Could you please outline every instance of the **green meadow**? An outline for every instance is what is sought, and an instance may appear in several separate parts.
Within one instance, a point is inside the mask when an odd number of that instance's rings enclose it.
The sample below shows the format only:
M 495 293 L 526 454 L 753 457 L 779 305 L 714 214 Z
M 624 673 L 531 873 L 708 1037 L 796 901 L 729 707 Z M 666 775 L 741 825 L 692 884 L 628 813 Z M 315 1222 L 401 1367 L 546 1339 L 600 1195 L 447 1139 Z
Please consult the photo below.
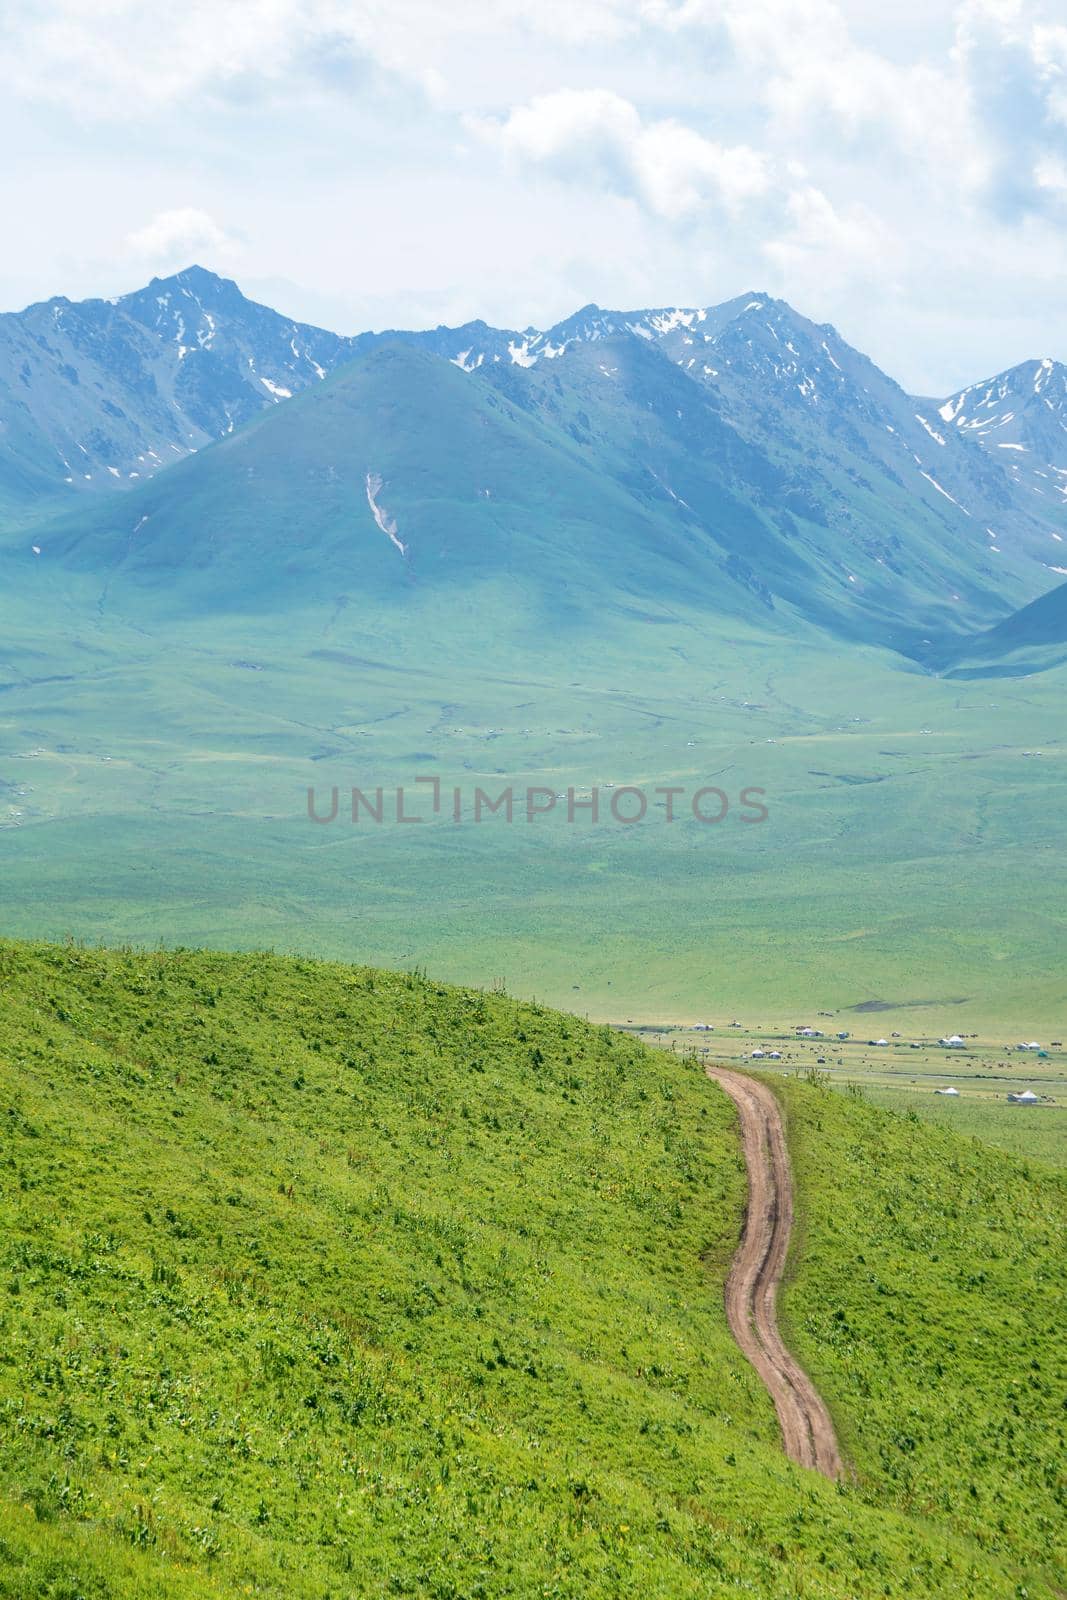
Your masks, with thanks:
M 828 1087 L 1016 1155 L 1061 1168 L 1067 1165 L 1067 1054 L 1061 1041 L 1046 1040 L 1044 1051 L 1019 1050 L 1017 1043 L 989 1038 L 969 1038 L 963 1047 L 947 1049 L 921 1030 L 922 1012 L 893 1010 L 816 1015 L 824 1038 L 804 1039 L 795 1030 L 716 1020 L 708 1033 L 656 1025 L 621 1026 L 652 1046 L 740 1068 L 805 1079 L 814 1072 Z M 1012 1103 L 1007 1096 L 1029 1090 L 1039 1098 L 1034 1105 Z M 842 1043 L 835 1035 L 843 1029 L 850 1036 Z M 875 1042 L 888 1034 L 884 1048 Z
M 0 690 L 0 837 L 4 928 L 18 935 L 273 948 L 396 967 L 421 964 L 455 982 L 505 978 L 510 989 L 608 1020 L 695 1020 L 706 1014 L 785 1024 L 813 1012 L 881 1000 L 923 1028 L 1046 1035 L 1064 1026 L 1062 945 L 1067 894 L 1060 670 L 1029 678 L 958 682 L 930 677 L 885 652 L 802 637 L 786 641 L 677 609 L 668 620 L 608 619 L 595 645 L 576 633 L 573 655 L 502 647 L 480 612 L 458 603 L 445 631 L 440 606 L 414 596 L 410 615 L 295 612 L 283 630 L 232 617 L 183 628 L 92 617 L 88 591 L 42 573 L 37 601 L 61 620 L 47 647 L 25 606 L 9 601 Z M 564 799 L 548 817 L 520 820 L 527 785 L 583 795 L 603 785 L 641 785 L 650 799 L 646 820 L 632 826 L 567 819 Z M 390 818 L 400 784 L 420 824 L 346 822 L 346 795 L 383 786 Z M 432 774 L 463 791 L 463 822 L 432 813 L 414 777 Z M 717 827 L 693 820 L 687 797 L 703 786 L 721 787 L 732 809 Z M 510 784 L 519 796 L 520 818 L 471 817 L 476 786 L 493 796 Z M 746 826 L 736 800 L 745 786 L 764 790 L 768 821 Z M 318 828 L 306 819 L 309 787 L 326 810 L 337 786 L 340 820 Z M 673 824 L 654 789 L 669 784 L 686 790 Z M 520 602 L 505 589 L 483 615 L 516 617 Z
M 1061 1409 L 1067 1370 L 1057 1326 L 1064 1285 L 1063 1225 L 1066 1178 L 926 1123 L 913 1111 L 891 1116 L 859 1099 L 777 1077 L 771 1080 L 785 1107 L 790 1150 L 800 1199 L 793 1278 L 783 1299 L 783 1331 L 818 1385 L 827 1391 L 846 1455 L 856 1463 L 865 1491 L 877 1500 L 966 1531 L 985 1550 L 1018 1540 L 1052 1568 L 1064 1560 L 1067 1426 Z
M 1047 1165 L 1063 1168 L 1067 1165 L 1067 1094 L 1061 1091 L 1059 1102 L 1055 1106 L 1009 1107 L 982 1096 L 961 1096 L 958 1101 L 876 1086 L 863 1089 L 871 1104 L 903 1114 L 910 1113 L 947 1131 L 978 1140 L 1025 1159 L 1032 1158 Z
M 770 1402 L 728 1335 L 721 1289 L 740 1226 L 746 1184 L 731 1106 L 698 1065 L 569 1014 L 424 977 L 257 954 L 147 953 L 5 942 L 0 955 L 0 1594 L 5 1598 L 363 1600 L 367 1597 L 767 1596 L 767 1600 L 1052 1597 L 1062 1583 L 1063 1423 L 1057 1318 L 1063 1295 L 1063 1179 L 809 1083 L 783 1083 L 798 1183 L 798 1228 L 785 1309 L 791 1335 L 829 1398 L 850 1463 L 845 1482 L 834 1486 L 784 1459 Z

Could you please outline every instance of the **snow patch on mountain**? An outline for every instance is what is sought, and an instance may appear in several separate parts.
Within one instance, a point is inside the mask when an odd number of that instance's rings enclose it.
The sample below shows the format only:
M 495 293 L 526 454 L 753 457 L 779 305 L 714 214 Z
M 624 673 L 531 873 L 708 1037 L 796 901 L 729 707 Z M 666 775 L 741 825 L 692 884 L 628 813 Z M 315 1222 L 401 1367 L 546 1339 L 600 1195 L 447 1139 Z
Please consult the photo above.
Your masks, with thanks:
M 1060 476 L 1054 462 L 1062 458 L 1067 430 L 1067 366 L 1046 357 L 1017 366 L 948 397 L 939 408 L 939 416 L 976 441 L 1010 471 L 1013 482 L 1039 499 L 1047 498 L 1044 487 L 1051 473 Z M 1018 458 L 1008 461 L 1003 452 Z
M 968 516 L 972 515 L 963 505 L 933 477 L 920 467 L 921 476 L 927 480 L 938 492 L 955 505 Z
M 926 431 L 931 438 L 940 446 L 945 447 L 946 443 L 946 439 L 932 427 L 930 423 L 919 413 L 915 413 L 916 419 Z
M 401 555 L 406 557 L 407 548 L 399 537 L 396 521 L 379 505 L 377 498 L 383 487 L 383 481 L 380 475 L 369 471 L 366 475 L 366 496 L 377 526 L 390 540 L 399 551 Z

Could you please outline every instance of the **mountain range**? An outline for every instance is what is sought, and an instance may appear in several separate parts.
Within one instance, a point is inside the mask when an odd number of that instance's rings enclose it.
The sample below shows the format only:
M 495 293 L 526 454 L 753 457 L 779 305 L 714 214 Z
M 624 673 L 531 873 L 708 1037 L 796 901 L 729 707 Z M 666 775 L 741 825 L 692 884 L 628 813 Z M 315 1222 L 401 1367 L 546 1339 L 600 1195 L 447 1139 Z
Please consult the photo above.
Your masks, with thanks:
M 51 304 L 2 321 L 0 379 L 0 813 L 7 931 L 135 942 L 270 943 L 477 980 L 504 971 L 530 992 L 614 1014 L 624 992 L 658 1008 L 763 1016 L 768 994 L 797 1014 L 871 999 L 969 1004 L 1040 1036 L 1034 1017 L 1054 1017 L 1064 894 L 1056 733 L 1067 639 L 1061 495 L 1054 491 L 1056 371 L 1030 362 L 1002 428 L 968 427 L 994 383 L 963 403 L 911 397 L 834 331 L 759 293 L 716 307 L 614 313 L 589 307 L 545 333 L 485 327 L 335 337 L 254 305 L 227 281 L 195 268 L 114 303 Z M 545 826 L 457 826 L 444 806 L 423 828 L 309 827 L 307 790 L 397 789 L 436 772 L 443 786 L 547 788 L 557 809 Z M 654 792 L 643 828 L 570 826 L 568 795 L 629 785 L 718 786 L 731 802 L 727 827 L 706 830 L 689 814 L 670 828 Z M 774 826 L 734 826 L 741 789 L 763 789 Z
M 546 331 L 465 327 L 341 336 L 288 319 L 245 298 L 234 283 L 196 266 L 114 300 L 50 300 L 0 318 L 0 508 L 5 544 L 16 565 L 56 563 L 99 578 L 111 602 L 155 606 L 174 616 L 204 610 L 278 614 L 294 602 L 391 610 L 425 602 L 438 586 L 509 585 L 530 627 L 571 622 L 593 629 L 610 616 L 670 617 L 672 606 L 709 620 L 742 619 L 772 631 L 814 629 L 886 645 L 922 663 L 943 666 L 967 641 L 1040 596 L 1062 573 L 1067 472 L 1059 442 L 1067 427 L 1067 368 L 1033 361 L 941 402 L 914 399 L 836 333 L 764 294 L 746 294 L 717 307 L 612 312 L 590 305 Z
M 351 353 L 349 340 L 287 320 L 245 298 L 232 282 L 195 267 L 120 298 L 74 303 L 61 296 L 0 317 L 0 492 L 18 501 L 62 485 L 74 491 L 128 487 L 252 419 L 265 404 L 275 403 L 325 374 Z
M 992 457 L 1000 460 L 1018 486 L 1041 502 L 1038 514 L 1055 517 L 1067 501 L 1067 366 L 1047 358 L 1023 363 L 995 377 L 961 391 L 937 405 L 939 418 L 959 433 L 978 441 Z M 1067 574 L 1067 565 L 1054 569 Z M 1060 559 L 1067 563 L 1067 548 Z

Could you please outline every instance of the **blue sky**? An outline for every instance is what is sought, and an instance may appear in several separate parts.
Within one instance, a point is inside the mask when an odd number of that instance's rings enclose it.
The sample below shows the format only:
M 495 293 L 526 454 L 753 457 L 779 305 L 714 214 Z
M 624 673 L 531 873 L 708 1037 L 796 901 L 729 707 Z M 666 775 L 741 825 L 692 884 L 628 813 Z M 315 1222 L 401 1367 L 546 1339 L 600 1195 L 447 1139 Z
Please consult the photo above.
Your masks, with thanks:
M 710 303 L 753 288 L 780 295 L 817 320 L 828 320 L 914 391 L 942 393 L 1028 356 L 1067 356 L 1067 20 L 1060 0 L 626 0 L 226 0 L 222 7 L 196 0 L 8 0 L 0 15 L 0 123 L 7 155 L 0 181 L 8 242 L 0 266 L 0 308 L 52 295 L 116 294 L 197 259 L 283 310 L 342 330 L 467 320 L 543 326 L 591 300 L 613 307 Z

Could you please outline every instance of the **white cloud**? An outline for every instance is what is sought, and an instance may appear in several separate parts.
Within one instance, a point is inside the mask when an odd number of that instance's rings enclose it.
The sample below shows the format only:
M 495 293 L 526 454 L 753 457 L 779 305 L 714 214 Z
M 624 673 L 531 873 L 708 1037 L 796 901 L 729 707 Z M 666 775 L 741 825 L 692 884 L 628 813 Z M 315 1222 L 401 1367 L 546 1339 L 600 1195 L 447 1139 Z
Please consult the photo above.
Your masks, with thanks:
M 216 257 L 232 250 L 233 242 L 212 218 L 200 208 L 186 207 L 158 212 L 145 226 L 128 234 L 125 243 L 130 253 L 153 267 L 169 267 L 189 264 L 200 252 Z
M 767 109 L 771 137 L 782 143 L 829 135 L 839 156 L 843 146 L 868 146 L 875 141 L 915 155 L 936 142 L 942 156 L 966 154 L 961 132 L 962 91 L 947 62 L 898 60 L 855 39 L 846 6 L 835 0 L 685 0 L 679 5 L 659 4 L 652 14 L 671 33 L 707 36 L 725 44 L 732 55 L 732 72 L 742 77 L 753 97 Z
M 512 325 L 549 320 L 590 299 L 629 305 L 706 301 L 762 284 L 831 320 L 907 381 L 945 390 L 1028 351 L 1067 354 L 1061 268 L 1067 201 L 1067 0 L 684 0 L 282 0 L 7 0 L 0 8 L 0 138 L 5 149 L 34 148 L 36 161 L 0 170 L 0 204 L 34 222 L 7 246 L 0 295 L 8 305 L 51 291 L 107 294 L 199 256 L 210 265 L 238 232 L 240 273 L 307 284 L 326 301 L 384 325 L 481 315 Z
M 1062 21 L 1062 0 L 960 0 L 954 5 L 929 3 L 931 35 L 939 13 L 949 26 L 945 48 L 903 54 L 894 48 L 895 7 L 887 9 L 882 28 L 862 27 L 871 10 L 865 0 L 649 0 L 647 16 L 667 32 L 725 40 L 751 95 L 767 109 L 767 143 L 780 149 L 789 141 L 810 161 L 820 155 L 825 164 L 873 165 L 891 151 L 907 160 L 912 187 L 973 201 L 1010 220 L 1032 211 L 1050 213 L 1059 204 L 1059 185 L 1048 180 L 1058 157 L 1067 156 L 1067 28 Z
M 445 81 L 440 62 L 457 39 L 467 39 L 475 52 L 488 41 L 512 51 L 519 31 L 572 47 L 623 38 L 640 26 L 640 9 L 629 0 L 454 0 L 445 8 L 433 0 L 225 0 L 158 0 L 150 7 L 141 0 L 10 0 L 0 11 L 0 78 L 16 96 L 59 103 L 83 116 L 120 120 L 185 103 L 199 95 L 247 94 L 250 87 L 294 93 L 300 84 L 345 82 L 336 69 L 360 63 L 404 81 L 434 103 L 444 97 Z
M 182 99 L 207 86 L 218 86 L 248 73 L 275 76 L 291 59 L 294 46 L 294 8 L 285 1 L 273 6 L 253 0 L 232 0 L 217 9 L 197 0 L 183 6 L 167 2 L 149 8 L 135 0 L 18 0 L 5 10 L 2 35 L 5 78 L 17 93 L 63 104 L 82 114 L 125 118 Z
M 755 148 L 811 165 L 874 164 L 888 145 L 909 160 L 912 185 L 975 198 L 1006 218 L 1033 210 L 1058 215 L 1058 191 L 1041 163 L 1067 154 L 1067 34 L 1060 0 L 899 0 L 874 22 L 869 0 L 450 0 L 281 0 L 156 0 L 10 0 L 0 11 L 0 79 L 14 95 L 52 101 L 83 117 L 137 119 L 206 98 L 232 105 L 360 95 L 388 83 L 406 85 L 405 124 L 414 121 L 416 104 L 484 119 L 489 107 L 517 105 L 504 124 L 504 141 L 551 140 L 551 121 L 571 118 L 578 137 L 585 118 L 602 175 L 658 215 L 691 215 L 713 198 L 734 204 L 766 183 Z M 693 99 L 665 120 L 659 93 L 650 111 L 632 85 L 667 61 L 690 76 Z M 572 77 L 587 47 L 596 46 L 598 90 Z M 556 150 L 526 159 L 562 169 L 570 158 Z M 706 119 L 720 101 L 726 109 L 713 133 Z M 535 116 L 547 124 L 538 135 L 528 125 Z M 565 98 L 587 96 L 584 112 Z M 621 65 L 618 82 L 604 68 Z M 639 115 L 639 130 L 621 125 Z
M 324 79 L 338 62 L 361 60 L 405 69 L 431 96 L 440 86 L 430 63 L 412 58 L 400 27 L 392 26 L 384 0 L 227 0 L 223 6 L 208 0 L 161 0 L 149 7 L 140 0 L 15 0 L 5 8 L 0 26 L 0 70 L 12 91 L 24 97 L 56 102 L 84 116 L 121 120 L 159 111 L 201 95 L 245 93 L 254 83 L 277 94 L 284 88 L 293 92 L 302 80 Z
M 1026 0 L 966 0 L 958 9 L 954 56 L 969 99 L 972 126 L 984 156 L 984 169 L 975 192 L 994 212 L 1009 222 L 1041 212 L 1067 222 L 1067 195 L 1060 179 L 1067 154 L 1067 27 L 1049 22 L 1046 6 Z
M 788 226 L 782 234 L 764 244 L 763 253 L 784 289 L 821 313 L 829 310 L 828 300 L 839 301 L 859 290 L 874 288 L 885 295 L 900 267 L 902 251 L 898 240 L 877 215 L 858 203 L 839 213 L 825 194 L 814 185 L 805 185 L 789 194 L 786 204 Z
M 474 6 L 482 12 L 481 25 L 485 25 L 492 11 L 512 26 L 519 26 L 565 42 L 581 45 L 619 39 L 633 34 L 640 29 L 642 7 L 631 0 L 497 0 L 496 5 Z
M 634 198 L 655 215 L 674 221 L 718 205 L 730 213 L 767 192 L 772 182 L 766 158 L 748 145 L 726 145 L 709 139 L 674 119 L 644 121 L 632 102 L 607 89 L 563 89 L 535 97 L 528 104 L 513 109 L 503 121 L 484 119 L 470 122 L 474 130 L 519 163 L 540 167 L 562 177 L 598 181 L 617 192 Z
M 1041 196 L 1048 197 L 1049 201 L 1058 207 L 1067 204 L 1067 162 L 1057 157 L 1047 156 L 1040 158 L 1035 164 L 1033 170 L 1033 180 L 1036 193 Z

